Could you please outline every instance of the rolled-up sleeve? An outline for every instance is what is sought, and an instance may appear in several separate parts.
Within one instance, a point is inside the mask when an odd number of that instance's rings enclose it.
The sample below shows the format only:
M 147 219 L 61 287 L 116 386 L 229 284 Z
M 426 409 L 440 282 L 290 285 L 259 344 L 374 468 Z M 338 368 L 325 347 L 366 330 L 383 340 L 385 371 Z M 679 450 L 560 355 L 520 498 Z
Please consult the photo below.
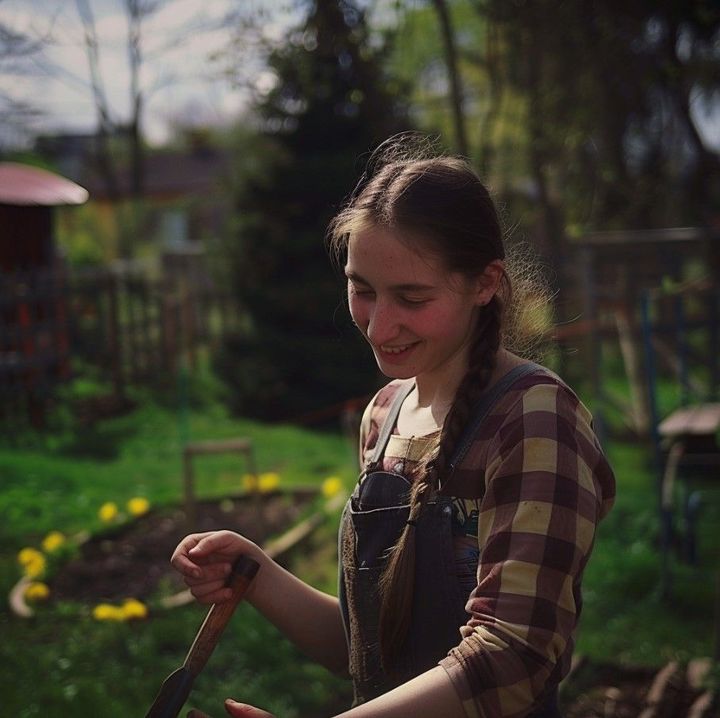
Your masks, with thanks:
M 488 447 L 485 471 L 485 493 L 480 503 L 478 583 L 466 606 L 471 618 L 461 630 L 462 640 L 442 661 L 470 717 L 525 716 L 558 683 L 568 670 L 581 603 L 580 581 L 592 548 L 597 524 L 609 509 L 614 496 L 614 477 L 592 429 L 590 414 L 568 388 L 557 384 L 543 384 L 529 388 L 508 414 Z

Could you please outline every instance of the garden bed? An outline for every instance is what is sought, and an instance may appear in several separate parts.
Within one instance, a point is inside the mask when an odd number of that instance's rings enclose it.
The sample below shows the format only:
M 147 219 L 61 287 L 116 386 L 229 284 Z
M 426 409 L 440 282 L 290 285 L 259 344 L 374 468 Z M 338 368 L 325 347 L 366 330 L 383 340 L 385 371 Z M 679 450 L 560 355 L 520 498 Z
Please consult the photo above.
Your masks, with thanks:
M 55 574 L 49 583 L 52 597 L 56 600 L 84 602 L 110 601 L 131 597 L 145 601 L 160 592 L 166 595 L 185 587 L 168 563 L 173 551 L 182 537 L 189 532 L 184 511 L 180 507 L 157 508 L 138 518 L 88 539 L 80 546 L 78 555 L 65 563 Z M 264 544 L 271 537 L 285 532 L 301 520 L 317 497 L 317 491 L 298 489 L 291 492 L 278 492 L 230 497 L 219 500 L 197 502 L 193 532 L 227 529 L 240 532 L 254 542 Z

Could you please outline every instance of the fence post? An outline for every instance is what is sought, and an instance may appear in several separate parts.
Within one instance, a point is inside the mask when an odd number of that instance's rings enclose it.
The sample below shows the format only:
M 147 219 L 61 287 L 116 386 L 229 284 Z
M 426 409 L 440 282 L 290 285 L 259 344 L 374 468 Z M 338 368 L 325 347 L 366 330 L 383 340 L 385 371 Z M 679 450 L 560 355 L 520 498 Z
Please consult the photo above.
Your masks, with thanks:
M 115 274 L 111 272 L 107 274 L 108 304 L 108 341 L 114 393 L 118 399 L 124 399 L 124 388 L 123 343 L 120 339 L 121 326 L 119 316 L 118 285 L 118 280 Z

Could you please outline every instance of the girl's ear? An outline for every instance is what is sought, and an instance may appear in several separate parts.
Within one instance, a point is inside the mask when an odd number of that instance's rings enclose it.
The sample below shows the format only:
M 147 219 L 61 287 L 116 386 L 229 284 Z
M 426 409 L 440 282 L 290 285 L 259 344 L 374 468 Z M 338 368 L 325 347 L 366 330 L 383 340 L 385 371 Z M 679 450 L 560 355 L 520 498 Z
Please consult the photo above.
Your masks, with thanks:
M 487 305 L 498 291 L 503 276 L 505 272 L 503 260 L 495 259 L 490 262 L 485 268 L 482 273 L 477 279 L 476 284 L 475 303 L 479 306 Z

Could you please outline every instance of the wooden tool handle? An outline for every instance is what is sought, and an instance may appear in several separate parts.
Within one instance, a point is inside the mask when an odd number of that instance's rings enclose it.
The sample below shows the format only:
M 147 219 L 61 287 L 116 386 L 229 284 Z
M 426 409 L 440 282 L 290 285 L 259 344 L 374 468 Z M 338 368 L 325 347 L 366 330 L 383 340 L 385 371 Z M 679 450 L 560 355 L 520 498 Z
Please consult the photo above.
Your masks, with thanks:
M 184 662 L 184 667 L 190 670 L 193 677 L 197 676 L 203 669 L 214 649 L 225 627 L 237 606 L 244 596 L 260 566 L 256 560 L 246 556 L 240 556 L 233 565 L 233 569 L 227 581 L 227 586 L 232 589 L 232 597 L 225 602 L 213 604 L 200 628 Z

